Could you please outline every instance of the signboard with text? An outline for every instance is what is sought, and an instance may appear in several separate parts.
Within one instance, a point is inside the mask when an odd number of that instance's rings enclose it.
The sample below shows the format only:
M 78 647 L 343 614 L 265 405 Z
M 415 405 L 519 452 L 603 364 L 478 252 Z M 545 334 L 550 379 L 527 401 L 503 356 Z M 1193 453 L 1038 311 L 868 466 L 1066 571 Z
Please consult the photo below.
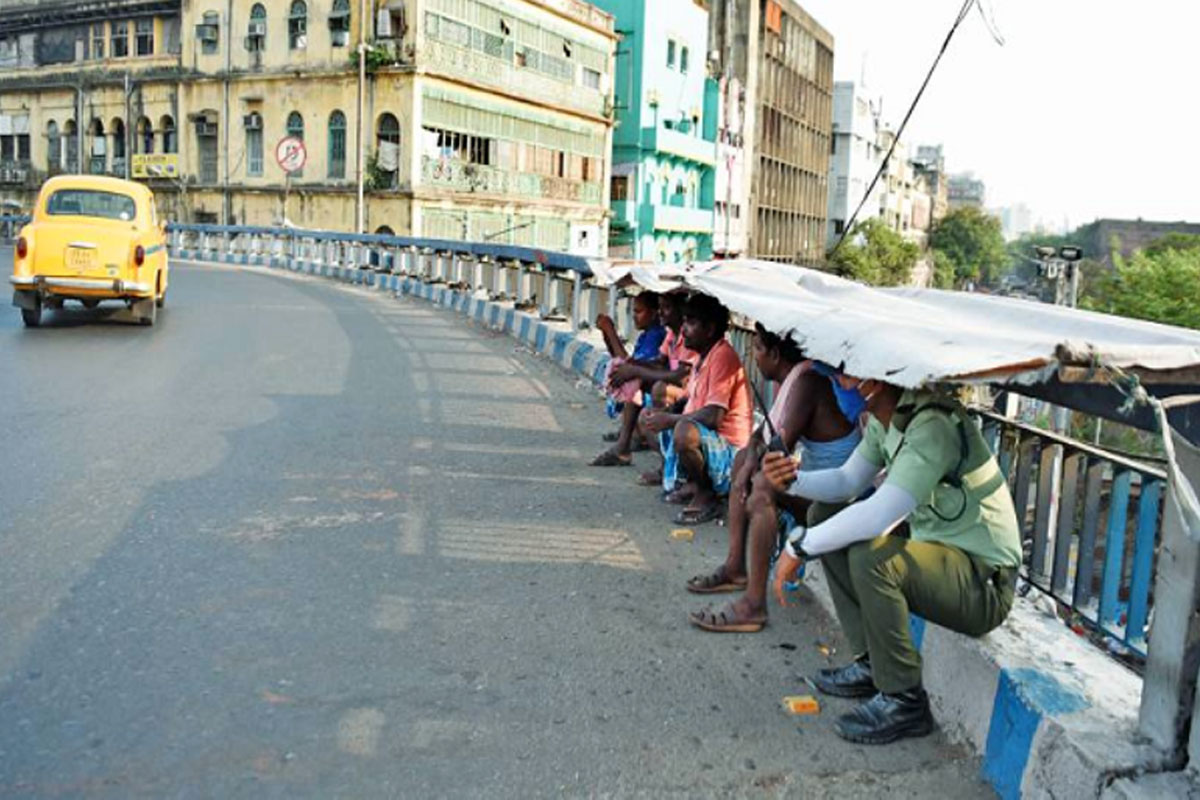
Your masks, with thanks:
M 146 179 L 161 178 L 178 179 L 180 175 L 179 166 L 179 155 L 174 153 L 168 154 L 133 154 L 130 166 L 131 177 L 135 179 Z

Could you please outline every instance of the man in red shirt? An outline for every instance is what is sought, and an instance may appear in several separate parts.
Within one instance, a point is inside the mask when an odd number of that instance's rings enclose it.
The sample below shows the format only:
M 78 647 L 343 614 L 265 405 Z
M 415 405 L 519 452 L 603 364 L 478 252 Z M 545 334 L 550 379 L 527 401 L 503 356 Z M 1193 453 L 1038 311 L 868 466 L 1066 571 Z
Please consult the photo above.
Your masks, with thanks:
M 694 525 L 716 519 L 724 510 L 720 497 L 729 493 L 732 466 L 736 452 L 747 444 L 751 433 L 752 408 L 746 376 L 740 358 L 725 337 L 729 323 L 729 312 L 719 301 L 707 295 L 695 294 L 686 303 L 681 331 L 686 347 L 699 355 L 700 361 L 688 383 L 686 404 L 681 414 L 653 410 L 646 413 L 645 426 L 648 431 L 663 433 L 664 485 L 674 486 L 682 479 L 684 484 L 670 493 L 668 499 L 688 503 L 674 519 L 677 524 Z

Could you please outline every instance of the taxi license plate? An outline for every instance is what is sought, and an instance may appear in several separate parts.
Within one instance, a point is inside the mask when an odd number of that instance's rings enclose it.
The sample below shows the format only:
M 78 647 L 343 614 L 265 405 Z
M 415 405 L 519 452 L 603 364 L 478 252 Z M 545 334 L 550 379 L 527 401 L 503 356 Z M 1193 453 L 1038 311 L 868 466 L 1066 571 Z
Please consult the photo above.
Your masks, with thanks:
M 67 267 L 78 272 L 88 271 L 95 268 L 96 264 L 96 254 L 94 250 L 81 248 L 68 248 L 67 253 Z

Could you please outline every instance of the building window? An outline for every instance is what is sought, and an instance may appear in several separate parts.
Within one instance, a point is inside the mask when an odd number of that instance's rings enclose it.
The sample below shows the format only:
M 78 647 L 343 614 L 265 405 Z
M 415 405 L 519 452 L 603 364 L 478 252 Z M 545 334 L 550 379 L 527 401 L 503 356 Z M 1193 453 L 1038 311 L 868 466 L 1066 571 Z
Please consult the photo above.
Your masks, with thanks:
M 105 173 L 107 166 L 107 143 L 103 124 L 99 119 L 93 119 L 88 132 L 91 139 L 91 156 L 88 170 L 92 174 L 101 175 Z
M 202 18 L 202 23 L 197 26 L 196 30 L 202 53 L 208 55 L 217 54 L 219 46 L 219 15 L 215 12 L 205 12 Z
M 123 120 L 119 118 L 114 118 L 111 125 L 112 149 L 113 156 L 112 163 L 112 172 L 117 175 L 123 175 L 125 170 L 126 156 L 126 132 Z
M 265 7 L 260 3 L 256 3 L 251 9 L 245 45 L 248 51 L 257 53 L 264 50 L 266 31 L 266 19 L 267 15 Z
M 386 177 L 385 184 L 382 188 L 394 189 L 398 187 L 400 151 L 400 126 L 397 118 L 392 113 L 384 113 L 379 119 L 377 126 L 377 139 L 376 164 L 379 170 Z
M 289 48 L 293 50 L 305 49 L 307 45 L 307 16 L 308 12 L 306 3 L 301 0 L 294 0 L 290 8 L 288 21 L 289 41 Z
M 141 154 L 152 154 L 154 151 L 154 133 L 151 121 L 147 118 L 143 117 L 137 123 L 135 144 Z
M 106 32 L 104 23 L 94 23 L 91 28 L 92 43 L 91 58 L 97 60 L 103 59 L 105 55 L 105 48 Z
M 113 58 L 123 58 L 129 56 L 129 41 L 128 43 L 129 31 L 128 22 L 112 22 L 111 43 L 111 54 Z
M 138 19 L 135 24 L 135 39 L 136 55 L 141 56 L 152 56 L 154 53 L 154 21 L 152 18 Z
M 57 123 L 52 120 L 47 125 L 47 168 L 50 173 L 55 173 L 62 167 L 62 144 Z
M 349 43 L 350 24 L 350 11 L 349 0 L 334 0 L 329 20 L 332 43 L 333 47 L 344 47 Z
M 304 125 L 303 116 L 298 112 L 294 111 L 289 114 L 286 124 L 286 130 L 287 136 L 303 141 L 304 139 Z M 303 176 L 303 168 L 292 172 L 291 177 L 295 178 Z
M 667 47 L 667 68 L 674 69 L 676 62 L 676 42 L 673 40 L 669 40 Z
M 341 111 L 335 111 L 329 116 L 328 129 L 328 177 L 332 179 L 344 179 L 346 166 L 346 117 Z
M 216 184 L 219 180 L 219 163 L 218 130 L 217 117 L 216 112 L 203 112 L 196 120 L 196 131 L 199 155 L 200 179 L 201 183 Z
M 255 111 L 244 117 L 244 124 L 246 140 L 247 164 L 247 175 L 253 177 L 263 176 L 263 120 L 261 115 Z
M 69 120 L 64 123 L 63 130 L 63 145 L 65 150 L 64 159 L 67 173 L 77 173 L 79 170 L 79 161 L 78 138 L 77 126 L 75 120 Z
M 586 67 L 582 68 L 582 82 L 585 87 L 600 90 L 601 74 L 599 71 Z
M 166 154 L 173 154 L 178 152 L 177 145 L 177 134 L 174 121 L 171 116 L 167 115 L 161 118 L 160 123 L 160 127 L 162 139 L 162 152 Z
M 687 73 L 689 64 L 689 49 L 686 45 L 680 48 L 680 71 L 683 73 Z
M 629 198 L 629 177 L 622 175 L 614 175 L 611 179 L 611 199 L 614 201 L 627 201 Z

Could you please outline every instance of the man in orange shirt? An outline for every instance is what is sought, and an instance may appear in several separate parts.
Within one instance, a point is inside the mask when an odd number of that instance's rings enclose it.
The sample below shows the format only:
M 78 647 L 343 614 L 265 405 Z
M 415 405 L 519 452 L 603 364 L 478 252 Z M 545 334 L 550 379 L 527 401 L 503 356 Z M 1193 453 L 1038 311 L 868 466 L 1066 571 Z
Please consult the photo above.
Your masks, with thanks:
M 707 295 L 695 294 L 686 303 L 681 331 L 686 347 L 700 356 L 700 361 L 688 383 L 687 402 L 681 414 L 655 410 L 647 412 L 644 425 L 649 432 L 662 432 L 664 460 L 664 485 L 673 486 L 685 478 L 685 484 L 669 493 L 667 500 L 688 503 L 675 518 L 676 524 L 695 525 L 720 517 L 724 505 L 720 498 L 729 492 L 732 467 L 736 452 L 747 444 L 751 433 L 752 409 L 746 376 L 740 358 L 725 337 L 729 322 L 729 312 L 719 301 Z

